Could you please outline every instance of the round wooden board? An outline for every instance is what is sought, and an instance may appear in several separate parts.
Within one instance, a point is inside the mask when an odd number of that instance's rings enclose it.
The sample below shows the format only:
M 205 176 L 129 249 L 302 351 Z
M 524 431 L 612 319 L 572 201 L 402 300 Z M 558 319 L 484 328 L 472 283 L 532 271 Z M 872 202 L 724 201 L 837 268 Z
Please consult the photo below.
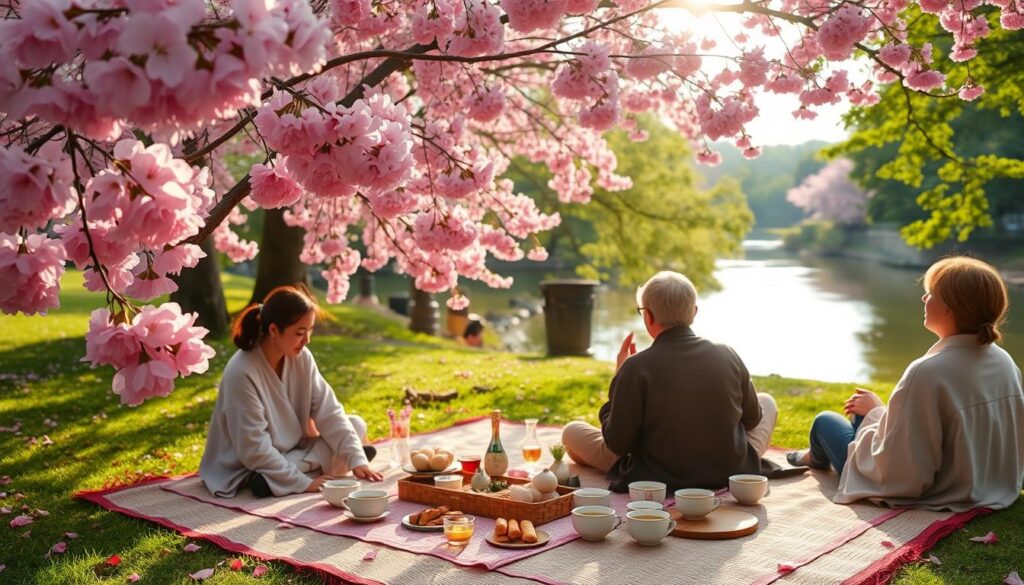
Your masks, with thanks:
M 669 510 L 671 517 L 678 522 L 672 536 L 694 539 L 715 540 L 737 538 L 757 532 L 758 518 L 750 514 L 736 509 L 719 507 L 703 519 L 694 521 L 683 519 L 679 511 L 674 508 Z

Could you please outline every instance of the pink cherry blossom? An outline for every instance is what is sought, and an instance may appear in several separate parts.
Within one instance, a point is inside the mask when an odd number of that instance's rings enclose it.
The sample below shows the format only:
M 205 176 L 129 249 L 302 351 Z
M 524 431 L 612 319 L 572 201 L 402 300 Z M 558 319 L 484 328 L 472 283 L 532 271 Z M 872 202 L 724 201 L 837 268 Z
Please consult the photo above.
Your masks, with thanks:
M 849 58 L 852 54 L 854 45 L 862 41 L 871 29 L 873 22 L 871 18 L 863 13 L 860 7 L 849 4 L 843 4 L 835 13 L 822 24 L 817 33 L 817 39 L 826 57 L 831 60 L 843 60 Z
M 111 365 L 119 369 L 131 363 L 137 362 L 141 345 L 138 339 L 124 322 L 114 323 L 107 308 L 93 310 L 90 317 L 89 330 L 86 336 L 86 356 L 81 360 L 89 362 L 94 366 L 105 365 Z
M 261 577 L 268 572 L 268 568 L 264 565 L 257 565 L 253 571 L 253 577 L 257 578 Z
M 501 0 L 501 6 L 508 16 L 510 28 L 519 32 L 528 33 L 538 29 L 546 29 L 556 26 L 567 11 L 568 0 Z
M 45 315 L 48 309 L 59 307 L 59 284 L 64 271 L 63 263 L 66 259 L 66 253 L 60 241 L 48 238 L 42 234 L 33 234 L 22 240 L 18 237 L 0 233 L 0 281 L 6 285 L 0 289 L 0 311 L 7 314 L 14 314 L 18 312 L 28 315 L 39 313 Z
M 274 166 L 259 164 L 253 165 L 250 171 L 252 185 L 251 198 L 260 206 L 268 209 L 288 206 L 297 201 L 302 195 L 302 189 L 291 177 L 287 170 L 285 157 L 281 157 Z
M 945 76 L 941 73 L 931 69 L 927 69 L 906 77 L 905 83 L 907 87 L 920 91 L 927 91 L 941 86 L 945 81 Z
M 54 152 L 56 144 L 50 143 L 39 155 L 33 156 L 18 148 L 0 148 L 0 183 L 5 186 L 4 196 L 0 198 L 0 232 L 17 233 L 20 227 L 30 230 L 45 227 L 51 219 L 59 219 L 71 211 L 76 203 L 75 192 L 71 185 L 71 169 L 66 160 L 61 160 L 60 152 Z

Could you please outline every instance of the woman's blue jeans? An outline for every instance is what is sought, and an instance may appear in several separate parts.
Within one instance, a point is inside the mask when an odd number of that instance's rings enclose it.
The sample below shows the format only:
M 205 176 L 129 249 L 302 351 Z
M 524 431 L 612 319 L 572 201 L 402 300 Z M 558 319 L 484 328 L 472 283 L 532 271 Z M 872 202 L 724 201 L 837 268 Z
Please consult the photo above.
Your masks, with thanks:
M 848 447 L 855 437 L 857 429 L 863 420 L 862 416 L 856 415 L 852 422 L 842 415 L 831 411 L 826 411 L 818 414 L 812 424 L 810 436 L 811 461 L 816 465 L 830 464 L 840 475 L 847 461 Z

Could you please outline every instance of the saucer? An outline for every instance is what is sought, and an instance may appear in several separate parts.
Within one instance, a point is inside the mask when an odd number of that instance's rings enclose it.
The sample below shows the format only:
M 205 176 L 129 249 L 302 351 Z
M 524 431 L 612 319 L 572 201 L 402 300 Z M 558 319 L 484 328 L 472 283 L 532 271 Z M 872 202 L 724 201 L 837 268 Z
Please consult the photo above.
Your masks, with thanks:
M 345 511 L 343 515 L 347 518 L 354 521 L 364 523 L 368 523 L 375 522 L 382 519 L 386 517 L 390 514 L 390 511 L 386 511 L 382 514 L 377 516 L 369 517 L 360 517 L 356 516 L 350 511 Z

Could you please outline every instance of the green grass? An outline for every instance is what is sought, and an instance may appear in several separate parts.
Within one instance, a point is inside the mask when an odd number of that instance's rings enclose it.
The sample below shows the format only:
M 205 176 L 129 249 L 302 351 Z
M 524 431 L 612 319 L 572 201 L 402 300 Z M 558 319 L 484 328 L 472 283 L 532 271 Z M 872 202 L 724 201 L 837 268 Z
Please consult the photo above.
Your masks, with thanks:
M 0 583 L 122 583 L 134 571 L 143 577 L 140 583 L 189 583 L 188 574 L 234 557 L 206 542 L 196 554 L 181 551 L 187 540 L 173 532 L 71 499 L 71 493 L 149 474 L 172 474 L 194 471 L 198 467 L 220 372 L 233 350 L 226 341 L 213 342 L 218 352 L 208 373 L 184 379 L 169 398 L 151 400 L 137 408 L 121 407 L 110 389 L 111 369 L 93 369 L 79 361 L 89 313 L 102 299 L 81 289 L 79 273 L 66 275 L 61 309 L 46 317 L 0 317 L 0 427 L 22 421 L 21 436 L 0 432 L 0 475 L 13 478 L 0 505 L 14 507 L 15 513 L 0 516 L 0 564 L 6 564 Z M 512 419 L 535 417 L 555 425 L 578 417 L 596 423 L 596 411 L 605 398 L 612 365 L 576 357 L 554 359 L 466 349 L 446 341 L 409 333 L 402 323 L 376 311 L 345 305 L 329 308 L 330 321 L 319 326 L 312 347 L 322 371 L 349 411 L 361 414 L 369 421 L 371 439 L 386 434 L 385 408 L 399 406 L 404 386 L 437 391 L 458 389 L 461 397 L 452 403 L 418 408 L 413 432 L 435 429 L 497 407 Z M 932 552 L 944 562 L 941 566 L 916 565 L 901 572 L 897 583 L 932 584 L 1000 583 L 1009 570 L 1024 570 L 1024 544 L 1019 528 L 1024 521 L 1024 507 L 1020 503 L 1008 511 L 985 517 L 940 543 Z M 774 445 L 803 447 L 811 420 L 818 411 L 841 404 L 851 386 L 767 376 L 756 380 L 759 389 L 775 395 L 781 409 Z M 246 569 L 239 574 L 220 567 L 209 583 L 320 583 L 319 576 L 300 573 L 282 564 L 269 563 L 271 571 L 258 581 L 249 576 L 255 562 L 246 558 Z M 239 311 L 249 297 L 251 281 L 236 277 L 224 278 L 230 311 Z M 12 529 L 7 524 L 21 505 L 50 512 L 26 528 Z M 68 531 L 80 534 L 64 554 L 45 559 L 48 549 Z M 1001 541 L 991 547 L 967 541 L 967 537 L 997 531 Z M 123 562 L 114 572 L 94 568 L 115 552 Z M 54 445 L 30 444 L 27 439 L 47 434 Z M 868 385 L 886 396 L 887 383 Z M 492 393 L 475 393 L 473 386 L 493 387 Z M 19 536 L 31 528 L 30 538 Z

